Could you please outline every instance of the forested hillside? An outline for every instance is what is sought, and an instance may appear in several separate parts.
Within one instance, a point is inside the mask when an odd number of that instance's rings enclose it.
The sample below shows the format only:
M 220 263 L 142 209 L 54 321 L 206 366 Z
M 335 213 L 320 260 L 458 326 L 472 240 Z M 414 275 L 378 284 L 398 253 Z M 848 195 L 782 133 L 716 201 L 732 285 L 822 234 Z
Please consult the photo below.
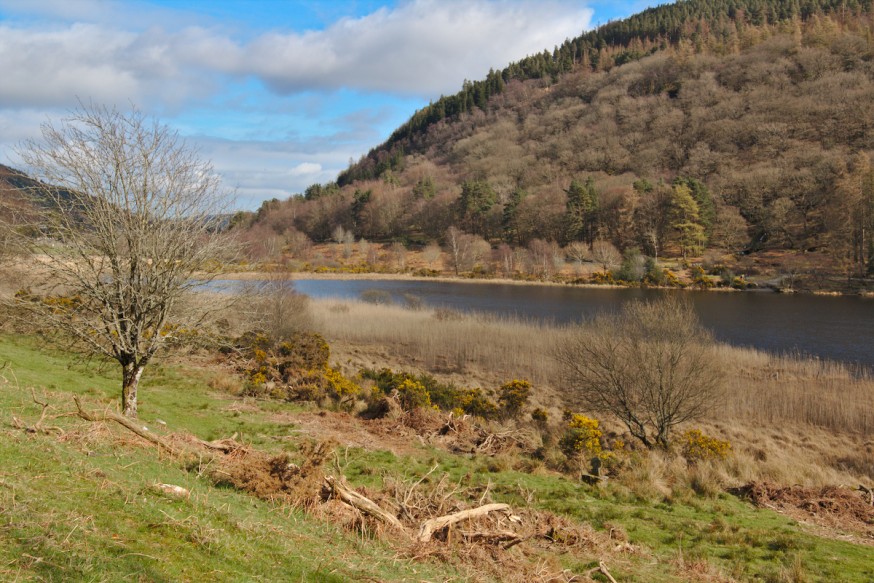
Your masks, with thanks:
M 568 41 L 553 51 L 527 58 L 417 112 L 382 145 L 341 174 L 336 184 L 312 186 L 303 197 L 266 203 L 253 218 L 252 237 L 273 237 L 279 247 L 306 237 L 318 241 L 329 240 L 339 227 L 361 238 L 419 243 L 445 240 L 449 226 L 486 240 L 492 247 L 608 243 L 621 250 L 638 249 L 650 257 L 699 257 L 709 249 L 732 254 L 778 251 L 821 257 L 838 273 L 861 276 L 871 272 L 874 222 L 874 174 L 869 157 L 874 149 L 874 23 L 870 2 L 697 0 L 655 8 Z

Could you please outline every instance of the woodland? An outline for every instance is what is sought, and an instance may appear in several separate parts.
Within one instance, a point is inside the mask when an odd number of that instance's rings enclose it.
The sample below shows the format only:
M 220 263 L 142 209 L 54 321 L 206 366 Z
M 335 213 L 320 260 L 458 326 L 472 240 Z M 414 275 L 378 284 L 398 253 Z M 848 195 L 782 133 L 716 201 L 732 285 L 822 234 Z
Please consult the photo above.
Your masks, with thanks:
M 598 29 L 492 73 L 483 81 L 465 82 L 459 94 L 441 98 L 416 113 L 385 142 L 348 167 L 334 183 L 310 186 L 303 195 L 265 202 L 256 213 L 240 213 L 233 221 L 254 244 L 254 257 L 296 256 L 310 244 L 334 240 L 338 226 L 355 238 L 420 248 L 434 241 L 446 248 L 449 227 L 486 242 L 497 265 L 502 254 L 544 245 L 558 247 L 572 260 L 571 245 L 591 247 L 597 241 L 654 259 L 671 258 L 699 261 L 709 253 L 731 258 L 741 274 L 750 258 L 769 253 L 783 271 L 827 272 L 831 277 L 862 281 L 872 273 L 874 210 L 874 21 L 870 2 L 695 1 L 657 7 Z

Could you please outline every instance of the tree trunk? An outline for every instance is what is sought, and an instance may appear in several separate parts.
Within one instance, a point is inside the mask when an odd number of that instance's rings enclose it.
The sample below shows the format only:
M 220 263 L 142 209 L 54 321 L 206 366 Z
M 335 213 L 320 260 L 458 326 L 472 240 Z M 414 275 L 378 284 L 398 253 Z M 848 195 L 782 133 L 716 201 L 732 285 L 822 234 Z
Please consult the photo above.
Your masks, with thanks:
M 137 392 L 138 386 L 143 370 L 143 365 L 128 364 L 123 366 L 122 405 L 122 412 L 125 417 L 133 418 L 137 418 Z

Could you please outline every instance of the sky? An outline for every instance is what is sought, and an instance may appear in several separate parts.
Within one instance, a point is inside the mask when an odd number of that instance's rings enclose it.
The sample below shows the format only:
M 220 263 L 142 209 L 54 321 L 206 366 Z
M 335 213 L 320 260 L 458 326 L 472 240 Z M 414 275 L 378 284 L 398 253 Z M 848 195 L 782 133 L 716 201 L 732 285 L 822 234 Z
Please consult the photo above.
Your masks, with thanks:
M 561 0 L 0 0 L 0 163 L 23 169 L 15 150 L 25 139 L 39 139 L 41 123 L 58 121 L 83 102 L 125 109 L 135 107 L 179 132 L 221 174 L 225 188 L 235 193 L 237 208 L 253 210 L 270 198 L 284 199 L 315 183 L 333 181 L 340 171 L 382 142 L 417 110 L 443 95 L 455 94 L 465 79 L 483 79 L 491 67 L 499 71 L 511 62 L 555 46 L 600 24 L 638 12 L 658 1 Z

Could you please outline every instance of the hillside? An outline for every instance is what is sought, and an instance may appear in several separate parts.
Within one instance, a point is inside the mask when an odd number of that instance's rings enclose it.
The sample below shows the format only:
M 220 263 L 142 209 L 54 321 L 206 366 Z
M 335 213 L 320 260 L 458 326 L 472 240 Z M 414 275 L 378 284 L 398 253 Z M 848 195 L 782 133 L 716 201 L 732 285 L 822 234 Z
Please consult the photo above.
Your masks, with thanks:
M 833 484 L 871 483 L 871 379 L 853 379 L 839 367 L 727 349 L 725 353 L 741 371 L 725 403 L 701 427 L 732 442 L 731 454 L 724 459 L 695 459 L 688 451 L 644 452 L 627 441 L 628 451 L 604 428 L 618 459 L 608 481 L 592 486 L 579 480 L 579 463 L 555 451 L 564 423 L 558 410 L 538 422 L 528 412 L 515 423 L 459 417 L 431 409 L 374 419 L 364 414 L 362 402 L 344 406 L 252 395 L 245 378 L 231 370 L 220 351 L 181 349 L 145 374 L 139 422 L 153 438 L 148 442 L 107 417 L 118 400 L 116 371 L 7 328 L 0 335 L 0 538 L 0 579 L 50 581 L 132 580 L 153 581 L 352 581 L 605 581 L 600 564 L 620 581 L 656 582 L 829 581 L 865 582 L 871 580 L 872 509 L 861 493 Z M 525 348 L 531 359 L 513 359 L 514 351 L 494 350 L 465 363 L 464 386 L 489 372 L 504 380 L 511 367 L 492 367 L 490 359 L 514 360 L 517 371 L 545 366 L 544 340 L 566 331 L 542 328 L 535 334 L 518 333 L 533 324 L 439 318 L 427 311 L 352 304 L 325 303 L 314 307 L 315 320 L 331 342 L 338 370 L 389 364 L 410 367 L 426 363 L 421 354 L 458 363 L 451 352 L 485 337 Z M 427 543 L 414 542 L 320 489 L 325 476 L 335 476 L 397 516 L 407 530 L 424 518 L 489 502 L 510 505 L 518 521 L 477 519 L 447 530 Z M 97 420 L 87 420 L 76 414 L 75 397 Z M 538 383 L 534 399 L 543 403 L 551 391 Z M 437 332 L 437 354 L 422 335 Z M 317 462 L 314 475 L 302 471 Z
M 253 239 L 273 238 L 292 255 L 302 233 L 314 241 L 329 241 L 338 226 L 360 238 L 418 244 L 444 239 L 450 225 L 487 240 L 494 250 L 502 243 L 522 249 L 539 240 L 563 246 L 605 240 L 624 252 L 636 248 L 651 257 L 735 262 L 739 273 L 748 267 L 743 258 L 765 253 L 778 254 L 776 271 L 827 271 L 834 277 L 865 276 L 871 271 L 874 176 L 869 158 L 874 148 L 874 23 L 869 2 L 721 2 L 692 1 L 651 9 L 629 19 L 604 26 L 556 49 L 512 65 L 481 83 L 467 84 L 460 94 L 442 99 L 416 114 L 381 146 L 340 175 L 337 184 L 313 185 L 303 197 L 265 203 L 251 220 Z M 496 268 L 484 259 L 483 271 Z

